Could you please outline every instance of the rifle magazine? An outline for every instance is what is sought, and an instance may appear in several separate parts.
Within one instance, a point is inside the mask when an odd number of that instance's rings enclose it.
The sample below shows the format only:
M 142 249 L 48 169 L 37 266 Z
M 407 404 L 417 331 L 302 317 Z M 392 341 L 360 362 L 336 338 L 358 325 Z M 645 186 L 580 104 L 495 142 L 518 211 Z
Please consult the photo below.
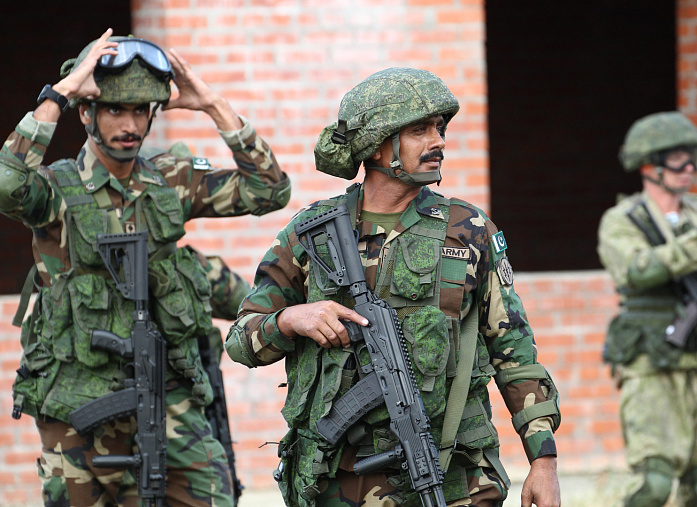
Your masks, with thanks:
M 105 395 L 90 402 L 71 412 L 70 415 L 70 421 L 72 425 L 80 435 L 84 435 L 98 426 L 112 420 L 122 417 L 130 416 L 135 414 L 137 405 L 136 389 L 131 387 Z
M 323 438 L 334 446 L 348 429 L 352 425 L 371 410 L 383 402 L 383 395 L 377 375 L 373 372 L 365 377 L 352 387 L 338 400 L 332 406 L 328 414 L 316 421 L 316 430 Z

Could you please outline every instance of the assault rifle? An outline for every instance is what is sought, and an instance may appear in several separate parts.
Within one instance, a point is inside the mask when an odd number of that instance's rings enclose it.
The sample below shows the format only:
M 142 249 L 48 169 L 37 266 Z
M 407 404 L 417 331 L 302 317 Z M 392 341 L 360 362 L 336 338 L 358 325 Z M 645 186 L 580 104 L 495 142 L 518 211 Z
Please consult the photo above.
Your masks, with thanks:
M 348 428 L 371 410 L 385 402 L 390 418 L 390 427 L 400 441 L 393 450 L 371 456 L 355 463 L 354 468 L 356 475 L 367 474 L 398 463 L 408 472 L 414 489 L 420 496 L 424 507 L 446 507 L 442 489 L 443 474 L 440 468 L 437 449 L 430 431 L 430 423 L 414 375 L 404 336 L 395 310 L 368 288 L 348 210 L 344 204 L 295 225 L 295 232 L 300 244 L 310 257 L 316 277 L 319 282 L 320 269 L 338 286 L 347 287 L 355 302 L 354 310 L 370 321 L 366 328 L 350 321 L 343 322 L 353 343 L 360 343 L 358 353 L 366 347 L 372 361 L 361 368 L 365 376 L 334 403 L 328 414 L 316 422 L 316 431 L 331 444 L 336 444 Z M 326 245 L 331 267 L 318 252 L 316 239 L 321 236 Z
M 91 347 L 105 350 L 132 361 L 134 377 L 126 380 L 124 389 L 110 393 L 90 402 L 70 413 L 71 423 L 81 435 L 108 421 L 121 417 L 135 415 L 137 424 L 135 439 L 138 449 L 136 454 L 128 456 L 98 456 L 93 458 L 92 463 L 97 468 L 123 468 L 134 465 L 137 474 L 139 495 L 145 505 L 164 506 L 166 483 L 166 449 L 167 443 L 165 421 L 166 412 L 165 391 L 166 355 L 165 342 L 150 319 L 148 311 L 148 232 L 125 234 L 100 234 L 97 239 L 97 245 L 100 255 L 123 297 L 135 301 L 134 322 L 130 339 L 124 339 L 113 333 L 103 330 L 93 330 L 91 336 Z
M 213 356 L 213 351 L 210 345 L 209 336 L 199 338 L 199 350 L 203 366 L 207 373 L 214 393 L 214 400 L 203 410 L 212 427 L 212 434 L 224 447 L 228 462 L 232 479 L 234 505 L 237 506 L 240 497 L 244 488 L 236 474 L 235 461 L 235 455 L 229 425 L 228 415 L 222 374 L 219 363 Z M 215 329 L 215 337 L 220 338 L 219 330 Z
M 682 299 L 684 306 L 679 312 L 673 323 L 666 328 L 665 340 L 679 348 L 684 349 L 689 335 L 697 326 L 697 270 L 679 279 L 674 281 L 676 291 Z M 628 217 L 642 232 L 653 246 L 665 244 L 666 240 L 659 228 L 645 203 L 643 198 L 627 212 Z M 644 210 L 653 230 L 648 230 L 645 226 L 633 213 L 637 206 L 641 206 Z

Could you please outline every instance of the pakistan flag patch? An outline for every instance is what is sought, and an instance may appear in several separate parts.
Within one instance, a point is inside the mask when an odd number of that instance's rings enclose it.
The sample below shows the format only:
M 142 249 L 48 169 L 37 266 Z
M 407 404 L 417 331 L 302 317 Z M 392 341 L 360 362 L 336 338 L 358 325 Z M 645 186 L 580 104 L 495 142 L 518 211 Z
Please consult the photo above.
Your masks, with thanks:
M 207 159 L 206 158 L 194 157 L 193 160 L 193 168 L 197 170 L 208 170 L 210 169 L 210 165 Z
M 494 247 L 496 253 L 501 253 L 507 249 L 507 244 L 502 231 L 500 231 L 492 236 L 492 240 Z

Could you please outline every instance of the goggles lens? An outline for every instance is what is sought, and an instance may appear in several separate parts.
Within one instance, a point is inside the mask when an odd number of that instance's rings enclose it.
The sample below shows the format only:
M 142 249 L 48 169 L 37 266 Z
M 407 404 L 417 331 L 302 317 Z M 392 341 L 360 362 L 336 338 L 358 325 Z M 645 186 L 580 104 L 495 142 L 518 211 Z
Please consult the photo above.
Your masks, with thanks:
M 695 165 L 696 156 L 697 154 L 695 149 L 690 147 L 680 148 L 681 149 L 672 150 L 667 153 L 662 154 L 660 165 L 665 169 L 672 172 L 679 173 L 685 170 L 690 164 L 697 169 L 697 165 Z
M 118 72 L 125 68 L 132 62 L 135 57 L 139 57 L 151 70 L 164 74 L 169 75 L 173 74 L 172 66 L 164 52 L 159 46 L 147 40 L 135 38 L 129 38 L 118 43 L 116 55 L 105 55 L 100 58 L 99 62 L 99 66 L 105 70 Z
M 667 170 L 675 173 L 679 173 L 684 171 L 689 164 L 693 165 L 697 170 L 697 163 L 696 165 L 694 159 L 691 158 L 685 162 L 679 167 L 672 167 L 666 164 L 663 165 L 663 168 Z

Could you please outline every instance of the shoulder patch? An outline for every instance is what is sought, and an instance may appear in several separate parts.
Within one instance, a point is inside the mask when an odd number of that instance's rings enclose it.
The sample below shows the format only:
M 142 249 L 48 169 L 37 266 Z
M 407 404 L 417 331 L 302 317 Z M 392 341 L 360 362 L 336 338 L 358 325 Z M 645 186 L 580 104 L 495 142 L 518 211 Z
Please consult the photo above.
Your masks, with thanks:
M 500 231 L 492 236 L 492 240 L 494 247 L 496 253 L 501 253 L 507 249 L 507 244 L 502 231 Z
M 496 269 L 500 282 L 504 286 L 510 286 L 513 284 L 514 278 L 513 270 L 511 265 L 507 258 L 508 257 L 503 257 L 496 262 Z
M 192 160 L 193 165 L 193 169 L 200 170 L 210 170 L 211 166 L 206 158 L 194 157 Z

